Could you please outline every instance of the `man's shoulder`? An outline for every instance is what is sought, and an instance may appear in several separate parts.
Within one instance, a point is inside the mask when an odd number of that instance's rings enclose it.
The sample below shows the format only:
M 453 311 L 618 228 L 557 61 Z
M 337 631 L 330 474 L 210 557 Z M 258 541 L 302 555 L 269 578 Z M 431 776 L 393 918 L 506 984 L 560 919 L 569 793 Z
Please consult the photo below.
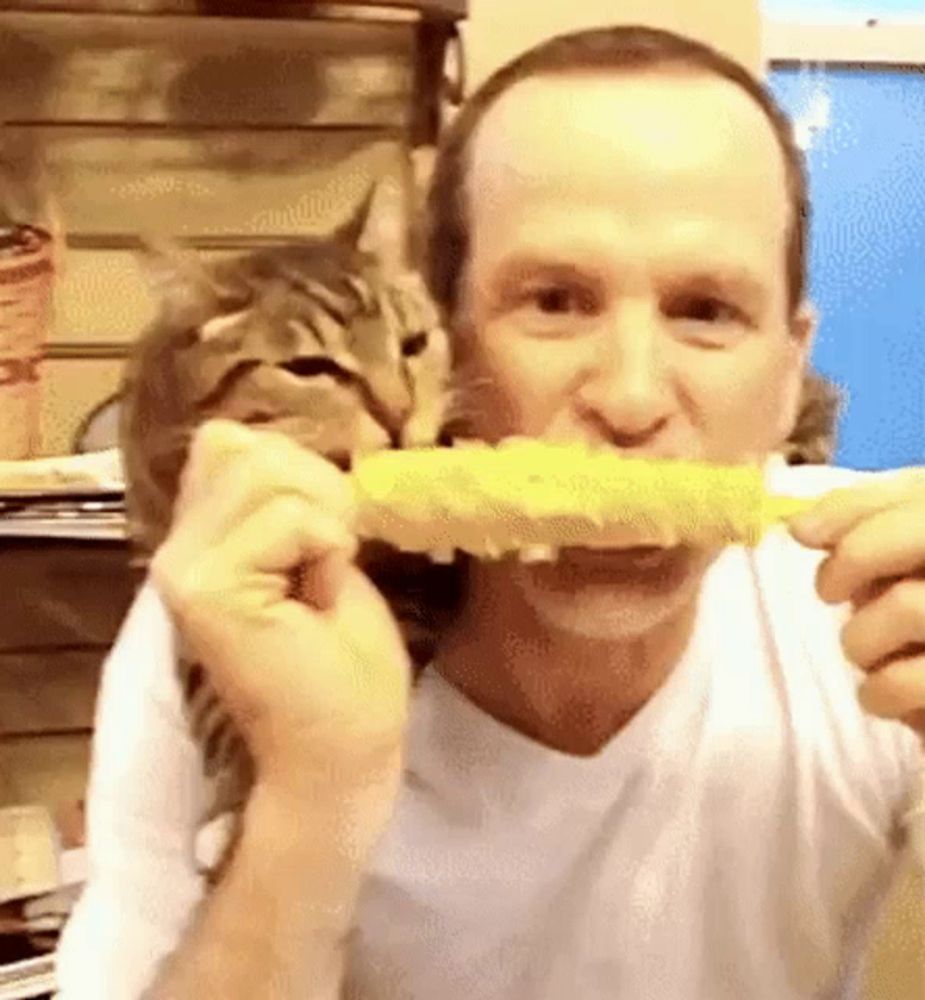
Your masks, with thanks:
M 134 650 L 138 647 L 149 648 L 153 646 L 164 648 L 171 642 L 173 629 L 172 620 L 163 599 L 150 577 L 146 577 L 136 592 L 134 599 L 120 627 L 115 644 L 130 645 Z
M 827 553 L 802 547 L 783 526 L 770 531 L 754 553 L 757 583 L 761 590 L 769 634 L 773 635 L 779 670 L 786 679 L 784 689 L 792 693 L 791 715 L 800 720 L 808 745 L 823 746 L 818 759 L 825 772 L 844 786 L 847 774 L 865 811 L 885 823 L 896 818 L 913 785 L 921 757 L 916 737 L 903 724 L 864 713 L 857 699 L 857 687 L 864 674 L 846 659 L 839 635 L 851 610 L 849 604 L 828 605 L 816 593 L 816 572 Z M 813 499 L 835 489 L 850 487 L 895 474 L 896 470 L 874 472 L 827 466 L 787 466 L 782 463 L 768 468 L 767 485 L 772 492 Z M 842 779 L 831 775 L 831 768 L 843 768 Z
M 168 609 L 149 577 L 139 588 L 102 665 L 97 703 L 99 707 L 105 702 L 133 702 L 140 690 L 160 702 L 175 702 L 178 694 L 173 667 L 177 656 L 176 634 Z

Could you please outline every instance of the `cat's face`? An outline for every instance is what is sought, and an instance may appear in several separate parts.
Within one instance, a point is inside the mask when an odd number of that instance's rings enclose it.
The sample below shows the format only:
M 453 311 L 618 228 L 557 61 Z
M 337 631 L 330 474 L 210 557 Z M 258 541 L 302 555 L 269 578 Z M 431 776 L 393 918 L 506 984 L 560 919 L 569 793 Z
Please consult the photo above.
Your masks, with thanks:
M 836 448 L 837 429 L 843 402 L 842 392 L 837 385 L 818 373 L 810 371 L 803 379 L 801 407 L 793 429 L 782 450 L 785 458 L 789 464 L 827 464 L 833 460 Z
M 370 246 L 368 218 L 364 227 L 353 226 L 327 238 L 268 248 L 210 264 L 177 247 L 148 251 L 147 268 L 159 306 L 159 318 L 141 340 L 126 371 L 122 429 L 130 502 L 136 513 L 136 534 L 156 543 L 167 529 L 190 436 L 201 422 L 219 416 L 282 432 L 343 465 L 355 453 L 387 447 L 426 445 L 436 441 L 445 417 L 449 363 L 448 337 L 418 275 L 400 266 L 398 255 L 379 254 Z
M 201 419 L 220 416 L 281 431 L 322 453 L 340 458 L 359 451 L 431 443 L 436 439 L 443 416 L 448 359 L 446 336 L 418 278 L 410 274 L 383 277 L 369 261 L 360 258 L 340 260 L 337 269 L 295 249 L 253 260 L 237 262 L 236 280 L 247 285 L 247 295 L 237 295 L 198 327 L 196 338 L 181 350 L 180 362 L 189 394 Z

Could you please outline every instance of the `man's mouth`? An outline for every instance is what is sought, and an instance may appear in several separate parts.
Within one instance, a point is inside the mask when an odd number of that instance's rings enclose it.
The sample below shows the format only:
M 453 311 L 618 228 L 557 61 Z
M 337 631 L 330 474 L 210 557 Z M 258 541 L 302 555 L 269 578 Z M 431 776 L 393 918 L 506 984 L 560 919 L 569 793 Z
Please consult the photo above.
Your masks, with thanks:
M 679 553 L 678 547 L 666 547 L 649 545 L 624 548 L 598 549 L 579 547 L 561 549 L 560 556 L 564 561 L 590 569 L 599 568 L 603 570 L 631 570 L 642 571 L 659 567 Z

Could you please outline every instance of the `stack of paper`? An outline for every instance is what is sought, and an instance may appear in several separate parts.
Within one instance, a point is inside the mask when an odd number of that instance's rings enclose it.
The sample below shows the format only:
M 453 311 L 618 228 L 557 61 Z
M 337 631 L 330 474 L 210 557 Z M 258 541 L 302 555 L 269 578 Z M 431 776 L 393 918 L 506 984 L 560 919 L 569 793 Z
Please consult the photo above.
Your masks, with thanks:
M 0 493 L 52 492 L 87 490 L 119 491 L 124 488 L 124 478 L 120 452 L 117 448 L 103 451 L 76 455 L 55 456 L 21 460 L 0 460 Z
M 59 862 L 59 847 L 57 833 L 51 814 L 45 807 L 38 805 L 18 805 L 0 809 L 0 903 L 38 895 L 57 889 L 60 881 Z
M 18 805 L 0 809 L 0 932 L 4 937 L 4 954 L 14 956 L 13 960 L 0 963 L 0 1000 L 24 1000 L 45 995 L 55 988 L 54 954 L 34 954 L 54 946 L 55 937 L 43 939 L 42 934 L 56 935 L 67 916 L 71 902 L 62 894 L 59 840 L 54 822 L 49 811 L 41 805 Z
M 39 956 L 0 966 L 0 1000 L 27 1000 L 53 993 L 57 987 L 55 972 L 55 958 L 53 954 Z
M 125 538 L 124 480 L 120 452 L 116 449 L 86 454 L 15 461 L 0 461 L 0 536 L 73 538 L 89 540 L 120 540 Z

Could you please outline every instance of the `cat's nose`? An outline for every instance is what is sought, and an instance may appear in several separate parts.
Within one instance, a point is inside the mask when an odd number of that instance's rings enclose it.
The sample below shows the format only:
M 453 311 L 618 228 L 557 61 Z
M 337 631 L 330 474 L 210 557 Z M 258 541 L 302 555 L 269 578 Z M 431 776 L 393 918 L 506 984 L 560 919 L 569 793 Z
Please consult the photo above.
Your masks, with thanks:
M 380 376 L 371 381 L 366 402 L 369 412 L 388 434 L 394 447 L 401 445 L 402 431 L 412 412 L 413 404 L 412 394 L 402 378 L 398 376 L 388 378 Z

